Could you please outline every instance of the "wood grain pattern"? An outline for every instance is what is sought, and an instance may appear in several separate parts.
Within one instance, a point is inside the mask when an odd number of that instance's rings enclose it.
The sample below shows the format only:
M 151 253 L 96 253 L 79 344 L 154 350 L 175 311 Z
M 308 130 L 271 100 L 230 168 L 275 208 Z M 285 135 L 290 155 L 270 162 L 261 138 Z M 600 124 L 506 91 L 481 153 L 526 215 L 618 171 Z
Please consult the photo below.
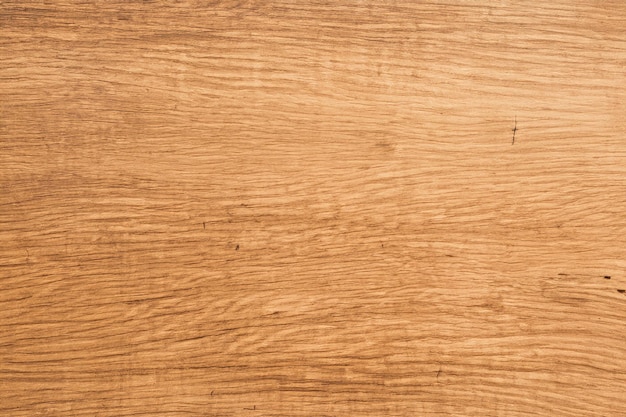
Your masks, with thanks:
M 2 0 L 0 10 L 0 416 L 626 416 L 626 3 L 619 1 L 358 1 L 342 2 Z

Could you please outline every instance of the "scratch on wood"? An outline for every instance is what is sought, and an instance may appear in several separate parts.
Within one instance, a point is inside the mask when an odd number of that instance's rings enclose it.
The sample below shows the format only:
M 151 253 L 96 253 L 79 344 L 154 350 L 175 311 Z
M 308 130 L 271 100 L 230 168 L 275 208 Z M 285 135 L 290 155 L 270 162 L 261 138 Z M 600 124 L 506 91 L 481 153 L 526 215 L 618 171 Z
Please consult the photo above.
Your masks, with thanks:
M 514 128 L 512 130 L 513 134 L 512 139 L 512 146 L 515 142 L 515 138 L 517 129 L 517 124 L 516 117 L 515 115 L 514 124 Z

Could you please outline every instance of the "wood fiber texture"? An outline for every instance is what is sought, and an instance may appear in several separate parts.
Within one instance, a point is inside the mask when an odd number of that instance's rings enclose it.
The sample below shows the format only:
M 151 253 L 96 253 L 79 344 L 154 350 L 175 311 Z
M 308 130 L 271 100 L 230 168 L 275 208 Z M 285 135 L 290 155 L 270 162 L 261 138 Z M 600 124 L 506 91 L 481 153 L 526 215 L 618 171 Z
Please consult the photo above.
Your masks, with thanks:
M 68 1 L 0 0 L 0 416 L 300 416 L 323 417 L 360 416 L 626 416 L 626 3 L 622 1 L 288 1 Z

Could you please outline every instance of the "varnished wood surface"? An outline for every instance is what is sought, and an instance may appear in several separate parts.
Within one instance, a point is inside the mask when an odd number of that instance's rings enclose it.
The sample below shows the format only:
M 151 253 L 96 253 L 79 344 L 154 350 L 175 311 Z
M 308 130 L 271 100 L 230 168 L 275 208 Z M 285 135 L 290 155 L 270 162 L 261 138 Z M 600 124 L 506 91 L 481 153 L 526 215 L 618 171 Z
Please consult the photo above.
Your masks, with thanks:
M 264 2 L 260 1 L 0 1 L 0 416 L 626 416 L 626 3 L 619 1 Z

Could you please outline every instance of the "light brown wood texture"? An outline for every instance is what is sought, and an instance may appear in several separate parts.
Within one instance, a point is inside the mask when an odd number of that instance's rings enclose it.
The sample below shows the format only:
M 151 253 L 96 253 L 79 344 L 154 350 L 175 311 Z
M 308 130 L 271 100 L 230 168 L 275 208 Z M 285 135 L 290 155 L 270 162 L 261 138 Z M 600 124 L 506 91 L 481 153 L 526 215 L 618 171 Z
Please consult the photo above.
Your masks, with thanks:
M 398 2 L 124 1 L 1 1 L 0 11 L 0 416 L 626 416 L 626 292 L 626 211 L 626 3 L 622 1 L 451 1 Z

